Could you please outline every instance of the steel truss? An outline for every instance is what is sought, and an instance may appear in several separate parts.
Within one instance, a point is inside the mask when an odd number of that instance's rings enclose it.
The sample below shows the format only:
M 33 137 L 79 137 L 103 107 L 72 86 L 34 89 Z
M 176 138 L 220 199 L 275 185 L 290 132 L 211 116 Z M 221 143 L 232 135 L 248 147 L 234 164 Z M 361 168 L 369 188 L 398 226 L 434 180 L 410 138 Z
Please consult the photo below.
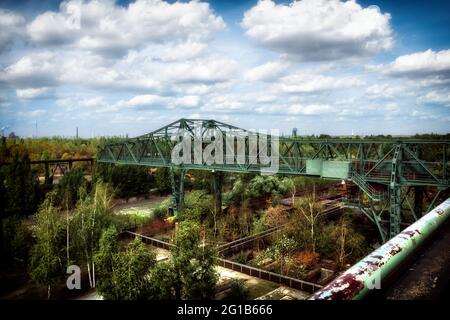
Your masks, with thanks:
M 327 139 L 279 136 L 279 164 L 278 175 L 300 175 L 350 181 L 357 185 L 360 191 L 360 197 L 356 203 L 346 203 L 350 206 L 357 206 L 378 228 L 383 242 L 399 233 L 403 222 L 411 223 L 422 216 L 426 205 L 426 213 L 433 208 L 448 194 L 450 183 L 448 176 L 448 165 L 449 140 L 426 140 L 406 138 L 379 139 L 373 138 L 331 138 Z M 139 137 L 105 145 L 98 149 L 97 162 L 170 168 L 173 187 L 174 203 L 178 209 L 182 205 L 184 172 L 191 169 L 240 173 L 259 172 L 265 167 L 257 162 L 249 153 L 249 135 L 262 135 L 214 120 L 181 119 L 164 127 Z M 202 147 L 207 146 L 211 139 L 211 131 L 218 130 L 222 134 L 224 155 L 227 151 L 226 136 L 230 134 L 245 138 L 245 159 L 239 159 L 234 145 L 230 156 L 224 158 L 224 163 L 207 164 L 203 161 L 199 163 L 194 161 L 190 163 L 174 164 L 171 160 L 171 151 L 178 142 L 171 139 L 182 128 L 192 139 L 191 159 L 195 159 L 194 137 L 202 137 Z M 219 201 L 218 192 L 220 180 L 215 173 L 214 180 L 216 203 Z M 268 135 L 268 141 L 276 138 Z M 181 173 L 176 177 L 175 170 Z M 216 211 L 221 208 L 216 204 Z M 388 221 L 388 228 L 383 221 Z M 387 214 L 389 219 L 384 219 Z

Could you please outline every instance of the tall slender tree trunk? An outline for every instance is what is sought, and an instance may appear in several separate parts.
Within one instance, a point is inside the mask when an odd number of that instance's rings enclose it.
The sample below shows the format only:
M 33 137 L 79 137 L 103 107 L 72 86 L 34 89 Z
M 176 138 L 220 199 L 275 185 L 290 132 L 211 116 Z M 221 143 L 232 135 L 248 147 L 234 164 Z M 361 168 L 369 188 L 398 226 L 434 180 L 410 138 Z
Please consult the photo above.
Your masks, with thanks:
M 69 215 L 68 208 L 67 206 L 66 213 L 66 244 L 67 250 L 66 248 L 67 254 L 67 265 L 69 265 L 70 261 L 70 243 L 69 236 L 70 238 L 69 223 Z
M 93 288 L 92 278 L 91 277 L 90 266 L 89 262 L 87 262 L 87 266 L 88 276 L 90 287 Z
M 92 276 L 93 288 L 97 287 L 96 286 L 95 271 L 95 265 L 93 261 L 92 263 Z
M 295 185 L 294 183 L 294 188 L 292 192 L 292 205 L 294 208 L 295 204 L 295 200 L 296 190 Z

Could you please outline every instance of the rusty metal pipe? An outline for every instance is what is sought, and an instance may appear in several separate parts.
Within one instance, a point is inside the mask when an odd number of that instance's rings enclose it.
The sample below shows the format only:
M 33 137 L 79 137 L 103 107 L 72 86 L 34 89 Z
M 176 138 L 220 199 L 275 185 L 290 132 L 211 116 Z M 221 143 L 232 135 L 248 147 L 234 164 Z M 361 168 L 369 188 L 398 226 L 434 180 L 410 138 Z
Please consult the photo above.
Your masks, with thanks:
M 409 257 L 442 225 L 449 219 L 450 215 L 450 198 L 449 198 L 406 229 L 364 258 L 330 283 L 309 298 L 311 300 L 339 300 L 362 299 L 372 290 L 377 289 L 377 284 L 382 284 L 384 279 L 388 277 L 401 266 L 404 261 Z

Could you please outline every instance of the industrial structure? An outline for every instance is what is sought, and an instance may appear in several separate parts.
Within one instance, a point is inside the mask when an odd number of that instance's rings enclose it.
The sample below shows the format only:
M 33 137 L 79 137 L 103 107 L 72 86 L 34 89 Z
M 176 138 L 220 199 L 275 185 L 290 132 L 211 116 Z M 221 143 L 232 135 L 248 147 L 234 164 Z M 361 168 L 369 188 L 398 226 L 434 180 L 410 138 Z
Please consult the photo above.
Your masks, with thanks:
M 325 139 L 294 136 L 287 137 L 264 134 L 267 141 L 277 140 L 277 155 L 279 163 L 276 175 L 305 176 L 341 180 L 354 184 L 360 189 L 356 196 L 349 196 L 346 201 L 346 206 L 359 208 L 377 227 L 383 243 L 400 233 L 402 223 L 413 223 L 448 197 L 450 183 L 448 166 L 450 140 L 424 140 L 408 138 L 401 139 L 353 138 L 329 138 Z M 264 153 L 274 157 L 274 151 L 264 150 L 258 145 L 257 158 L 251 155 L 252 136 L 260 137 L 262 133 L 252 132 L 214 120 L 181 119 L 152 132 L 135 138 L 104 145 L 97 152 L 97 162 L 116 164 L 138 165 L 170 168 L 175 212 L 183 204 L 184 184 L 184 176 L 187 169 L 206 170 L 213 172 L 216 207 L 220 208 L 222 176 L 220 172 L 251 173 L 261 172 L 266 166 L 257 161 Z M 182 156 L 192 159 L 196 158 L 195 139 L 201 138 L 203 148 L 218 138 L 211 132 L 220 132 L 224 154 L 228 151 L 226 161 L 222 163 L 208 163 L 201 161 L 174 163 L 171 156 L 173 148 L 179 143 L 178 139 L 180 130 L 191 139 L 190 154 Z M 234 145 L 226 151 L 226 137 L 230 136 L 241 137 L 244 144 L 245 156 L 240 158 Z

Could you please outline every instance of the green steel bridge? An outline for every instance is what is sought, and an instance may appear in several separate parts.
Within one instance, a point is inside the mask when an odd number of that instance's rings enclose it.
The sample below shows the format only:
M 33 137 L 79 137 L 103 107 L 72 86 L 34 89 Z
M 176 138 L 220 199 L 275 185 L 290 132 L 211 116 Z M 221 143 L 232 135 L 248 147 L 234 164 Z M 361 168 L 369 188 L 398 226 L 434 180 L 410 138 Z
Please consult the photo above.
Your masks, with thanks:
M 107 144 L 99 148 L 96 161 L 102 163 L 136 165 L 170 168 L 175 208 L 183 204 L 184 184 L 184 177 L 186 170 L 207 170 L 213 172 L 215 199 L 220 202 L 222 172 L 249 173 L 260 173 L 268 166 L 257 161 L 265 153 L 269 156 L 277 155 L 279 160 L 277 175 L 289 176 L 307 176 L 328 179 L 342 180 L 354 183 L 359 189 L 359 196 L 345 202 L 348 207 L 356 207 L 376 225 L 384 242 L 399 233 L 404 222 L 413 223 L 449 196 L 450 180 L 448 175 L 450 140 L 427 140 L 404 138 L 400 139 L 352 138 L 337 138 L 321 139 L 292 136 L 273 136 L 269 134 L 253 132 L 214 120 L 181 119 L 147 134 L 119 142 Z M 202 139 L 201 146 L 202 150 L 218 138 L 222 139 L 221 149 L 226 156 L 223 163 L 208 163 L 203 160 L 178 163 L 172 161 L 172 151 L 180 141 L 180 131 L 190 140 L 189 148 L 190 154 L 182 154 L 185 159 L 196 159 L 195 139 Z M 252 146 L 251 136 L 266 137 L 267 141 L 278 141 L 278 153 L 258 147 L 257 158 L 250 153 Z M 246 155 L 240 156 L 234 139 L 231 147 L 226 142 L 227 136 L 241 137 Z M 220 132 L 221 136 L 216 137 L 210 132 Z M 216 207 L 222 207 L 216 203 Z

